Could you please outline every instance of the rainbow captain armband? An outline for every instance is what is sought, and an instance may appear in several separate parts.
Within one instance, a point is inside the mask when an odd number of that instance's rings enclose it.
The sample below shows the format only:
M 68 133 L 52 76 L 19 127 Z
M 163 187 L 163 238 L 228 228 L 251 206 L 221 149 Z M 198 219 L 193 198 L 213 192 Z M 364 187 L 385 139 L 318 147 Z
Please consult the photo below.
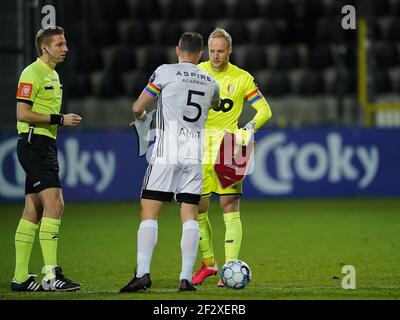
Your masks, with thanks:
M 161 90 L 156 86 L 152 83 L 150 81 L 144 90 L 146 93 L 155 98 L 157 97 Z
M 248 102 L 252 105 L 256 102 L 260 100 L 263 96 L 257 87 L 256 89 L 251 92 L 245 97 Z

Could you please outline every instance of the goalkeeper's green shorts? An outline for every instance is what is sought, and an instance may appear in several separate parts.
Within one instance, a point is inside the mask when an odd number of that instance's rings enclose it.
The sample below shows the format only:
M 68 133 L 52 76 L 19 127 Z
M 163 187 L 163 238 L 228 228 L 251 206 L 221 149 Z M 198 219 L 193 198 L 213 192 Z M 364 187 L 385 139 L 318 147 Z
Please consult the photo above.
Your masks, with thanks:
M 201 196 L 204 197 L 210 196 L 212 193 L 220 195 L 242 195 L 242 182 L 236 184 L 230 187 L 223 189 L 214 170 L 214 165 L 211 163 L 207 164 L 203 164 L 203 183 Z

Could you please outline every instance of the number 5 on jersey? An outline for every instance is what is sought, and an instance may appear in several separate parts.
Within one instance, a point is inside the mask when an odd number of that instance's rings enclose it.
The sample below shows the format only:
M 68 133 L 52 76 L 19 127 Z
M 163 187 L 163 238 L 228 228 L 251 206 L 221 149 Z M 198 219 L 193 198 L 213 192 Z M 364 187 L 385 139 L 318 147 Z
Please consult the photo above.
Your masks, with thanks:
M 196 108 L 198 110 L 198 114 L 193 118 L 189 118 L 185 116 L 183 116 L 183 119 L 188 122 L 195 122 L 199 120 L 201 116 L 202 112 L 201 105 L 192 101 L 192 95 L 196 95 L 203 96 L 206 94 L 203 92 L 191 90 L 190 90 L 188 91 L 187 106 L 191 106 Z

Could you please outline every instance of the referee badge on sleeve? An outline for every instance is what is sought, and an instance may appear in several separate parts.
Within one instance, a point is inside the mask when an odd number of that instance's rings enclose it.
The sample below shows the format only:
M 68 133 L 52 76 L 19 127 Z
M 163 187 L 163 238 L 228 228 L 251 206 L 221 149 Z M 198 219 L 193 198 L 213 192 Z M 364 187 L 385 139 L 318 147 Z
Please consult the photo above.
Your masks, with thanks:
M 17 97 L 22 98 L 31 98 L 32 91 L 32 87 L 33 87 L 31 83 L 25 83 L 21 82 L 19 85 L 17 92 Z

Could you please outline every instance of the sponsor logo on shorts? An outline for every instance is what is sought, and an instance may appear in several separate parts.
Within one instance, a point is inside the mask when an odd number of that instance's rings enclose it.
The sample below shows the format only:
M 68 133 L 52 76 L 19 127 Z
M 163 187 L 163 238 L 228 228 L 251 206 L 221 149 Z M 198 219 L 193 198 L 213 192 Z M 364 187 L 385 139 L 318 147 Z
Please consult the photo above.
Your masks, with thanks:
M 33 187 L 36 187 L 40 185 L 41 183 L 41 181 L 39 181 L 35 183 L 34 182 Z

